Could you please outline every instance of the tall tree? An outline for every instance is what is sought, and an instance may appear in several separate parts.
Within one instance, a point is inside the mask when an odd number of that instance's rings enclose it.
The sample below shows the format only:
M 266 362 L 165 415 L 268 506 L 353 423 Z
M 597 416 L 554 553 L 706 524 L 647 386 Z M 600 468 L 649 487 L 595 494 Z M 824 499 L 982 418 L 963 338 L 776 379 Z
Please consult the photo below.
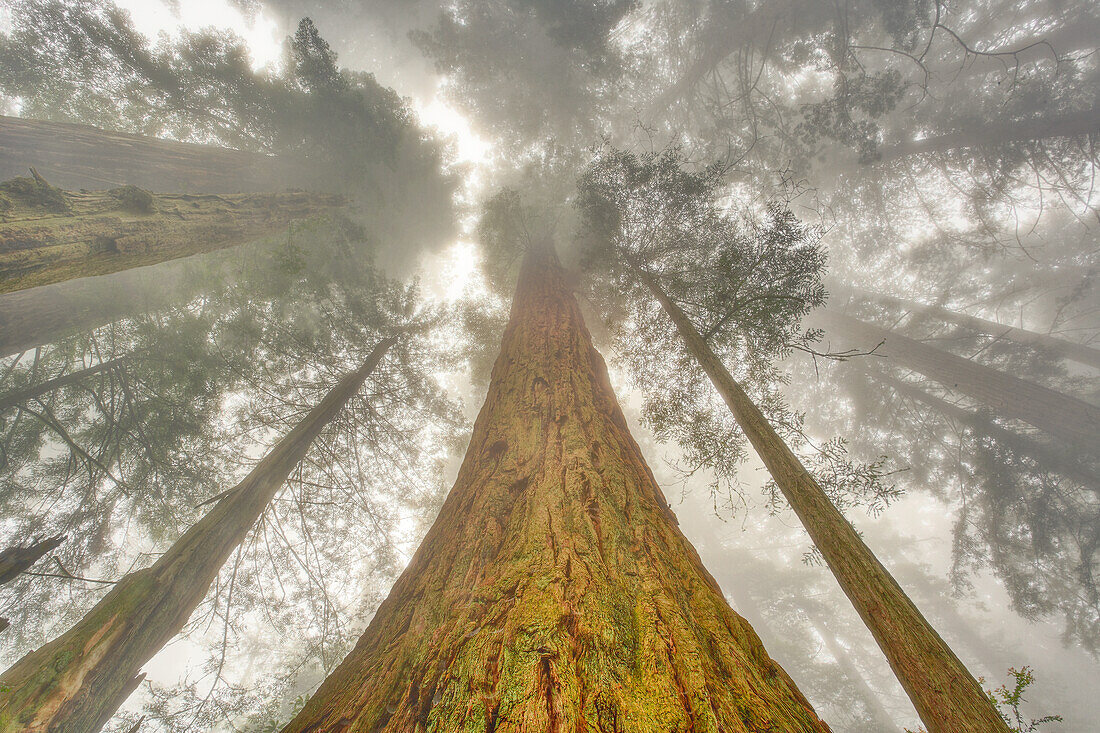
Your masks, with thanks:
M 800 317 L 822 297 L 819 254 L 790 217 L 780 218 L 775 235 L 754 246 L 752 237 L 739 236 L 731 218 L 712 203 L 721 170 L 692 174 L 682 171 L 673 153 L 640 157 L 612 150 L 600 156 L 582 177 L 580 205 L 594 252 L 588 257 L 613 269 L 610 277 L 627 293 L 647 292 L 658 304 L 687 351 L 712 384 L 795 513 L 882 650 L 925 725 L 934 733 L 1008 731 L 976 680 L 919 611 L 727 367 L 715 346 L 764 362 L 796 344 Z M 684 308 L 694 308 L 694 319 Z
M 831 293 L 841 300 L 854 296 L 860 299 L 873 301 L 906 311 L 937 318 L 979 333 L 1014 342 L 1024 346 L 1046 348 L 1064 358 L 1100 369 L 1100 350 L 1088 345 L 1071 342 L 1049 334 L 1041 333 L 992 321 L 938 305 L 931 305 L 883 293 L 871 291 L 848 284 L 829 282 Z
M 592 728 L 687 730 L 756 727 L 794 731 L 828 731 L 780 667 L 768 657 L 751 628 L 731 610 L 685 538 L 630 435 L 612 391 L 603 361 L 593 348 L 565 276 L 548 242 L 534 244 L 524 260 L 511 315 L 489 390 L 458 479 L 430 532 L 355 648 L 283 731 L 391 731 L 427 727 L 450 730 L 570 730 Z
M 234 549 L 239 545 L 323 429 L 351 399 L 397 340 L 392 337 L 381 340 L 357 371 L 347 374 L 311 412 L 264 457 L 242 482 L 226 492 L 210 512 L 179 539 L 151 567 L 128 574 L 71 630 L 23 658 L 0 676 L 0 731 L 50 731 L 80 733 L 99 730 L 134 689 L 139 669 L 181 629 Z
M 872 346 L 881 343 L 880 353 L 899 363 L 979 401 L 1003 416 L 1024 421 L 1087 452 L 1093 452 L 1100 444 L 1100 408 L 1068 395 L 985 366 L 971 359 L 966 359 L 832 309 L 825 309 L 815 313 L 813 322 L 855 341 Z

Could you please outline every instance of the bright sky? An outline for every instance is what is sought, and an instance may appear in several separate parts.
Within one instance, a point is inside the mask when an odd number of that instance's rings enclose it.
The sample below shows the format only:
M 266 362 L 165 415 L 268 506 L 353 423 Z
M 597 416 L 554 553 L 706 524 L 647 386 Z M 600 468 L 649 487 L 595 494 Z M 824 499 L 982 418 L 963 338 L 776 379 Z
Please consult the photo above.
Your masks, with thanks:
M 196 30 L 213 26 L 234 32 L 245 40 L 253 56 L 253 68 L 276 67 L 282 62 L 283 42 L 290 31 L 264 12 L 262 7 L 253 13 L 246 14 L 227 0 L 191 0 L 170 4 L 160 0 L 115 0 L 116 4 L 131 13 L 135 27 L 153 40 L 161 34 L 177 35 L 181 29 Z M 473 131 L 471 122 L 446 102 L 443 96 L 443 79 L 435 86 L 432 98 L 411 98 L 410 102 L 422 123 L 453 143 L 455 162 L 466 167 L 464 196 L 471 199 L 484 181 L 484 169 L 492 163 L 492 145 Z M 423 263 L 425 286 L 430 293 L 449 301 L 460 298 L 476 277 L 477 267 L 476 247 L 467 241 L 458 241 L 447 247 L 435 261 Z
M 117 5 L 129 11 L 138 30 L 153 38 L 163 32 L 173 36 L 181 29 L 196 30 L 211 26 L 231 30 L 245 39 L 252 53 L 255 69 L 271 64 L 277 65 L 281 60 L 282 41 L 285 34 L 275 21 L 260 11 L 248 17 L 226 0 L 190 0 L 171 5 L 157 0 L 114 0 Z

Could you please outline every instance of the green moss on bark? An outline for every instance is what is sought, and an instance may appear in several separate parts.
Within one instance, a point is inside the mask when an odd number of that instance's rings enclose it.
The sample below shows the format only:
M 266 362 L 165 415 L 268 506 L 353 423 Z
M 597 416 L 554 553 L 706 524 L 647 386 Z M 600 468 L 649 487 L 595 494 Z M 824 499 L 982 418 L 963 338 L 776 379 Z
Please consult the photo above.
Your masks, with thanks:
M 553 252 L 537 251 L 528 255 L 487 397 L 458 478 L 434 526 L 356 647 L 283 732 L 504 731 L 828 731 L 786 674 L 768 657 L 755 633 L 730 607 L 682 533 L 630 433 L 610 386 L 605 365 L 593 347 Z

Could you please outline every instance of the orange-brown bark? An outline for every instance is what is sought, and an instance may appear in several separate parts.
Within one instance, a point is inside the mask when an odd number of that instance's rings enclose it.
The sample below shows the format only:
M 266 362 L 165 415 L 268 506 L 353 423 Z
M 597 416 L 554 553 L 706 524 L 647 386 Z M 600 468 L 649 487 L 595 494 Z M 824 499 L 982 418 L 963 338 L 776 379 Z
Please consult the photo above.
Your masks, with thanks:
M 431 530 L 353 651 L 322 685 L 284 733 L 380 733 L 384 731 L 571 732 L 588 731 L 785 731 L 828 731 L 785 672 L 769 657 L 751 627 L 732 610 L 684 536 L 630 433 L 612 390 L 604 362 L 596 352 L 552 250 L 545 248 L 528 253 L 489 390 L 456 482 Z
M 706 373 L 828 565 L 843 590 L 874 637 L 930 733 L 1008 733 L 1009 729 L 974 677 L 925 618 L 800 461 L 736 381 L 681 308 L 670 299 L 653 276 L 642 271 L 638 274 L 669 316 L 688 349 Z

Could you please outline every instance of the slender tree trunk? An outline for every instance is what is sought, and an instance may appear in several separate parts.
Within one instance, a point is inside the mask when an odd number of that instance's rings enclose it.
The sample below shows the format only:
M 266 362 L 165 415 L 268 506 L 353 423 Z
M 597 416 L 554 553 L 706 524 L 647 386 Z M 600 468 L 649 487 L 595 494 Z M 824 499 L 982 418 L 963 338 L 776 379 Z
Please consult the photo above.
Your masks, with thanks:
M 57 536 L 35 541 L 26 547 L 18 546 L 0 551 L 0 586 L 14 579 L 29 568 L 44 555 L 59 546 L 65 538 L 61 536 Z
M 424 730 L 561 733 L 577 731 L 828 731 L 783 670 L 769 658 L 749 624 L 735 614 L 685 538 L 632 437 L 552 248 L 534 247 L 525 258 L 500 355 L 462 467 L 437 520 L 359 642 L 284 731 L 366 733 Z
M 125 361 L 121 358 L 115 358 L 66 374 L 47 380 L 25 388 L 0 395 L 0 413 L 8 409 L 66 386 L 77 384 L 90 377 L 117 368 Z
M 882 148 L 877 162 L 887 162 L 918 154 L 939 153 L 962 148 L 980 147 L 1053 138 L 1078 137 L 1094 135 L 1100 132 L 1100 108 L 1083 111 L 1068 113 L 1048 118 L 985 124 L 979 128 L 958 130 L 954 132 L 932 136 L 919 140 L 906 141 Z
M 816 311 L 812 317 L 814 323 L 852 339 L 871 344 L 885 342 L 876 353 L 886 356 L 900 366 L 916 371 L 982 403 L 991 410 L 1005 417 L 1024 421 L 1092 455 L 1100 448 L 1100 408 L 1051 389 L 1018 378 L 829 309 Z
M 1062 474 L 1081 483 L 1093 492 L 1100 492 L 1100 471 L 1082 462 L 1069 451 L 1060 450 L 1056 447 L 997 425 L 981 415 L 931 394 L 917 386 L 876 370 L 864 373 L 870 378 L 888 385 L 899 394 L 929 406 L 945 416 L 971 428 L 981 435 L 986 435 L 1017 453 L 1033 459 L 1042 467 Z
M 154 194 L 132 187 L 110 191 L 61 192 L 39 177 L 15 179 L 0 185 L 0 195 L 7 204 L 0 219 L 0 294 L 82 277 L 102 275 L 230 247 L 284 231 L 291 223 L 330 212 L 344 203 L 341 197 L 303 192 L 212 195 Z M 5 188 L 15 185 L 17 194 Z
M 667 295 L 653 276 L 641 271 L 639 275 L 671 319 L 687 347 L 708 376 L 831 569 L 842 588 L 873 635 L 930 733 L 1005 733 L 1009 730 L 972 675 L 943 641 L 785 443 L 717 357 L 682 310 Z
M 832 284 L 831 288 L 838 297 L 850 294 L 868 300 L 924 315 L 935 317 L 979 333 L 1010 341 L 1025 346 L 1046 348 L 1064 358 L 1100 369 L 1100 350 L 1087 345 L 1074 343 L 1052 336 L 1006 325 L 961 313 L 940 306 L 928 305 L 897 297 L 869 291 L 849 285 Z
M 153 566 L 126 575 L 73 629 L 22 658 L 0 677 L 0 733 L 30 732 L 69 733 L 95 733 L 105 724 L 140 681 L 139 671 L 186 623 L 231 553 L 239 545 L 321 431 L 357 391 L 396 339 L 383 339 L 358 370 L 344 377 L 332 391 L 264 457 L 262 461 L 231 491 L 166 551 Z

